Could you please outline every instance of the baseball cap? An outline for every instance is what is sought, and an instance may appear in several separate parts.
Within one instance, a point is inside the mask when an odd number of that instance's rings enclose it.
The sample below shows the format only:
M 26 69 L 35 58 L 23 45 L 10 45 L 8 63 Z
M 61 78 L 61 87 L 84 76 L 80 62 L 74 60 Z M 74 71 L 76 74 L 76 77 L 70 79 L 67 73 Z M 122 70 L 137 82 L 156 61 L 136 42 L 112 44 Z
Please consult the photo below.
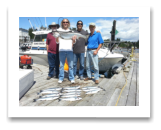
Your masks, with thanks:
M 95 23 L 90 23 L 89 26 L 96 26 Z

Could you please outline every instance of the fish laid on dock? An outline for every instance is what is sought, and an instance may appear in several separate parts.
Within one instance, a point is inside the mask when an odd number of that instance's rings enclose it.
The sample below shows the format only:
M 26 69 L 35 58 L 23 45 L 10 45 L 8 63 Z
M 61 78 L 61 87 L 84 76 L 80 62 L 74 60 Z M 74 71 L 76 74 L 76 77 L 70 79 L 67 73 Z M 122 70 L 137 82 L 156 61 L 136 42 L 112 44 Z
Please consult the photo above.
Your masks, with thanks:
M 42 91 L 38 93 L 37 94 L 37 95 L 42 94 L 46 94 L 57 93 L 61 93 L 58 91 Z
M 53 96 L 55 97 L 47 97 L 43 98 L 33 99 L 33 102 L 40 101 L 53 100 L 60 98 L 57 96 Z
M 65 87 L 62 89 L 77 89 L 81 87 L 79 86 L 76 86 L 72 87 Z
M 84 94 L 93 94 L 99 92 L 98 90 L 93 90 L 95 91 L 88 91 Z
M 83 91 L 87 92 L 90 91 L 99 91 L 103 89 L 98 88 L 96 89 L 84 89 Z
M 58 90 L 40 90 L 40 92 L 52 91 L 53 92 L 61 92 Z
M 86 87 L 80 88 L 84 91 L 93 90 L 101 90 L 105 91 L 105 89 L 104 89 L 99 86 L 97 87 Z
M 81 94 L 81 92 L 77 91 L 72 92 L 62 93 L 60 94 L 62 95 L 70 95 L 77 94 Z
M 83 90 L 79 89 L 71 89 L 67 90 L 63 90 L 62 92 L 81 92 Z
M 39 96 L 39 98 L 50 97 L 56 96 L 60 96 L 62 94 L 60 93 L 51 93 L 53 94 L 48 94 L 43 96 Z
M 90 87 L 84 87 L 81 89 L 95 89 L 100 88 L 100 86 L 96 87 L 92 86 Z
M 80 97 L 71 97 L 69 98 L 59 98 L 59 101 L 63 101 L 61 100 L 68 101 L 75 101 L 83 99 Z
M 79 94 L 74 94 L 70 95 L 63 95 L 59 96 L 62 98 L 63 97 L 77 97 L 81 95 Z
M 56 88 L 50 88 L 43 90 L 39 90 L 42 91 L 47 91 L 50 90 L 48 91 L 52 90 L 52 91 L 56 90 L 60 91 L 58 90 L 62 90 L 63 89 L 58 87 Z

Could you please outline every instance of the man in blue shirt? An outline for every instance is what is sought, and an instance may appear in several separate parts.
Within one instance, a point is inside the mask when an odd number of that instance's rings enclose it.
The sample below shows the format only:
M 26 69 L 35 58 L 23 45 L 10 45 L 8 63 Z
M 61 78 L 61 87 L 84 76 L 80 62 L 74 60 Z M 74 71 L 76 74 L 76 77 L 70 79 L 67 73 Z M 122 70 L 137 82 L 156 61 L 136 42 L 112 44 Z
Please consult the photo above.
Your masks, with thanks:
M 91 76 L 91 63 L 90 65 L 91 61 L 92 61 L 94 68 L 94 75 L 95 83 L 97 84 L 99 83 L 98 79 L 99 81 L 99 73 L 98 58 L 98 52 L 104 42 L 100 33 L 97 33 L 95 30 L 96 26 L 95 23 L 90 23 L 89 26 L 90 31 L 90 35 L 88 39 L 87 46 L 86 62 L 86 66 L 87 74 L 88 77 L 84 80 L 87 81 L 92 79 Z

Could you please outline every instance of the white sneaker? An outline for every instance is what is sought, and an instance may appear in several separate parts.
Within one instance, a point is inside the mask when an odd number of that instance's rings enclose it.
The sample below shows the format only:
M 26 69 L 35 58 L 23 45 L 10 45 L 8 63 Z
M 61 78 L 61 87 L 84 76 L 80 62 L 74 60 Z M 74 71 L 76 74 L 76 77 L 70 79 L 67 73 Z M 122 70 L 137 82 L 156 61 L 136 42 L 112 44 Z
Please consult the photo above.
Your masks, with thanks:
M 61 79 L 60 81 L 59 79 L 58 83 L 62 83 Z
M 73 84 L 76 82 L 73 80 L 70 82 Z

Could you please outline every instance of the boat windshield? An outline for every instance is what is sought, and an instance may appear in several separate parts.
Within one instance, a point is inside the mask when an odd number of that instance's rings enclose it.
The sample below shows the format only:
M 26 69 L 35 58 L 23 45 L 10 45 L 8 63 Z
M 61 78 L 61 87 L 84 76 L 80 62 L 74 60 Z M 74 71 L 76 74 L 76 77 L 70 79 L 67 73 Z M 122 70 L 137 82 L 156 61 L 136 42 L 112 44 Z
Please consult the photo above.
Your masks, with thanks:
M 34 39 L 35 42 L 42 41 L 46 41 L 47 35 L 48 34 L 44 34 L 40 35 L 36 35 L 35 37 L 35 41 Z

